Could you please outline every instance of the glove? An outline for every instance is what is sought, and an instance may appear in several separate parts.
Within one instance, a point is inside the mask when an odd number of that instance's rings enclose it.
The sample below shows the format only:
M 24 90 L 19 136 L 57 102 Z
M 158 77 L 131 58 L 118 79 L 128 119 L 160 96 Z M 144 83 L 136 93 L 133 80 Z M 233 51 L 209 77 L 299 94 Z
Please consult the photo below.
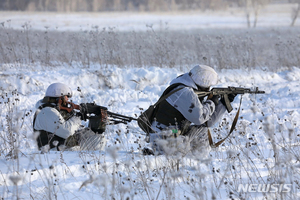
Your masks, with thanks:
M 230 103 L 234 101 L 234 99 L 237 95 L 238 94 L 234 94 L 230 93 L 232 94 L 228 94 L 228 99 Z M 220 101 L 221 101 L 223 105 L 226 105 L 224 97 L 222 97 Z
M 214 95 L 211 99 L 208 99 L 214 102 L 215 106 L 217 106 L 219 102 L 219 96 L 218 95 Z
M 80 106 L 80 113 L 78 113 L 78 116 L 82 117 L 81 118 L 81 120 L 85 120 L 86 122 L 88 112 L 87 105 L 85 103 L 81 103 Z

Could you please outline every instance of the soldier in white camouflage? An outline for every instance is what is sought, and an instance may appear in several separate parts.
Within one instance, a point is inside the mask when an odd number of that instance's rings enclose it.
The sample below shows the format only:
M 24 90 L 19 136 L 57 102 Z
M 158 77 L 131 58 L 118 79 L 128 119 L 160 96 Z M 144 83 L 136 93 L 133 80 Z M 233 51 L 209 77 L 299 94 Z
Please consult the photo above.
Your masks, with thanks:
M 75 149 L 86 150 L 102 150 L 106 144 L 106 140 L 104 136 L 96 133 L 86 127 L 82 126 L 81 122 L 85 113 L 85 108 L 69 102 L 68 100 L 72 97 L 72 91 L 68 86 L 62 83 L 53 83 L 47 88 L 45 96 L 43 99 L 38 101 L 36 105 L 37 110 L 34 117 L 33 124 L 34 133 L 39 150 L 40 149 L 44 152 L 54 149 L 61 150 L 70 149 L 77 146 Z M 80 112 L 75 112 L 74 109 L 80 110 Z
M 197 95 L 194 91 L 208 91 L 210 87 L 217 84 L 218 80 L 218 76 L 214 69 L 205 65 L 196 65 L 193 69 L 171 81 L 169 88 L 165 91 L 163 95 L 173 91 L 178 90 L 161 102 L 159 104 L 156 108 L 154 119 L 151 127 L 155 132 L 149 134 L 151 147 L 149 147 L 144 149 L 144 154 L 178 153 L 199 152 L 203 153 L 206 156 L 210 149 L 207 132 L 208 132 L 208 127 L 210 127 L 220 120 L 226 109 L 222 102 L 224 102 L 219 96 L 215 96 L 208 98 L 199 99 Z M 233 102 L 235 95 L 229 95 L 229 100 Z

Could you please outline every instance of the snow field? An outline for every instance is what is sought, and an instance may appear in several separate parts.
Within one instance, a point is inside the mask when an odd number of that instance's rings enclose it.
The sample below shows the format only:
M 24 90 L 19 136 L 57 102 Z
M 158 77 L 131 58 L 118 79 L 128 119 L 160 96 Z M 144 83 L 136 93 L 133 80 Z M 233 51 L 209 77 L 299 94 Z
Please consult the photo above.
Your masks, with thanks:
M 74 92 L 73 97 L 73 102 L 94 102 L 106 107 L 111 111 L 128 116 L 136 117 L 144 109 L 155 102 L 171 80 L 175 77 L 185 72 L 175 68 L 119 68 L 115 66 L 100 70 L 95 68 L 75 68 L 49 69 L 41 72 L 38 65 L 35 69 L 23 68 L 22 73 L 14 67 L 1 72 L 0 86 L 2 90 L 1 109 L 1 137 L 6 139 L 1 146 L 0 189 L 3 193 L 3 198 L 13 198 L 21 195 L 29 198 L 40 199 L 45 197 L 63 199 L 81 198 L 102 199 L 114 197 L 118 199 L 126 198 L 135 199 L 169 198 L 184 199 L 209 199 L 214 195 L 217 199 L 259 197 L 267 197 L 271 198 L 283 195 L 287 197 L 298 197 L 296 180 L 298 176 L 298 168 L 296 162 L 298 156 L 299 108 L 299 84 L 298 79 L 300 72 L 298 68 L 275 73 L 259 70 L 219 70 L 219 87 L 235 86 L 240 87 L 257 87 L 267 93 L 259 95 L 243 95 L 240 117 L 236 129 L 224 145 L 211 152 L 211 156 L 205 159 L 193 154 L 179 157 L 165 156 L 141 156 L 141 150 L 145 144 L 145 135 L 134 122 L 124 125 L 109 126 L 105 134 L 108 140 L 107 149 L 103 152 L 88 152 L 72 151 L 60 152 L 52 151 L 46 154 L 39 154 L 33 139 L 32 130 L 32 121 L 36 101 L 42 98 L 48 85 L 54 82 L 63 82 L 69 85 Z M 276 183 L 280 181 L 293 184 L 294 190 L 290 193 L 249 193 L 237 192 L 237 188 L 240 183 Z M 216 142 L 227 134 L 239 104 L 239 97 L 233 102 L 234 112 L 225 115 L 223 120 L 211 130 Z M 10 156 L 4 157 L 9 153 L 10 147 L 7 142 L 9 139 L 7 133 L 12 133 L 17 140 L 14 144 L 19 151 L 17 160 Z M 20 99 L 13 105 L 13 98 Z M 10 131 L 8 123 L 14 128 Z M 11 98 L 9 103 L 7 97 Z

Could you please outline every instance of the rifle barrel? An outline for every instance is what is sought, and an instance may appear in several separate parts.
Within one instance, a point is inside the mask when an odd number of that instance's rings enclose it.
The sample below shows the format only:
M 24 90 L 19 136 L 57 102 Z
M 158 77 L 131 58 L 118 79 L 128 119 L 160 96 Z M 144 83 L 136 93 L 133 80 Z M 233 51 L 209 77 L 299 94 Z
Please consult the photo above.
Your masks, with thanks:
M 234 87 L 228 86 L 230 87 L 224 88 L 213 88 L 209 91 L 195 91 L 195 93 L 199 96 L 197 97 L 202 97 L 207 96 L 211 94 L 216 95 L 223 95 L 231 93 L 238 94 L 243 94 L 247 93 L 254 94 L 263 94 L 266 92 L 264 91 L 258 90 L 258 87 L 257 87 L 253 90 L 249 89 L 251 88 Z
M 133 120 L 138 120 L 136 118 L 130 117 L 115 113 L 108 111 L 107 110 L 107 114 L 112 117 L 115 118 L 127 121 L 129 122 Z

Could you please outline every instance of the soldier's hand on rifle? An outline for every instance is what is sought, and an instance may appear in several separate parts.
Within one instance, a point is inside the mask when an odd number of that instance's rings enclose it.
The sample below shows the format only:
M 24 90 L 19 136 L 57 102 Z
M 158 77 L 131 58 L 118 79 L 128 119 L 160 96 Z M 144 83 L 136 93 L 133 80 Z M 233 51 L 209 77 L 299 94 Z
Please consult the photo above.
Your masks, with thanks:
M 228 99 L 230 103 L 234 101 L 234 98 L 238 95 L 236 94 L 231 93 L 231 94 L 226 95 L 228 96 Z M 226 105 L 224 97 L 222 97 L 220 101 L 221 101 L 223 105 Z
M 87 118 L 88 111 L 87 106 L 85 103 L 81 103 L 80 106 L 80 113 L 79 111 L 78 116 L 82 117 L 81 118 L 81 120 L 86 120 Z
M 232 102 L 234 101 L 234 98 L 238 95 L 236 94 L 232 94 L 234 93 L 228 95 L 228 97 L 229 101 Z
M 210 98 L 207 99 L 210 100 L 214 102 L 215 106 L 217 106 L 219 102 L 219 95 L 214 95 Z

